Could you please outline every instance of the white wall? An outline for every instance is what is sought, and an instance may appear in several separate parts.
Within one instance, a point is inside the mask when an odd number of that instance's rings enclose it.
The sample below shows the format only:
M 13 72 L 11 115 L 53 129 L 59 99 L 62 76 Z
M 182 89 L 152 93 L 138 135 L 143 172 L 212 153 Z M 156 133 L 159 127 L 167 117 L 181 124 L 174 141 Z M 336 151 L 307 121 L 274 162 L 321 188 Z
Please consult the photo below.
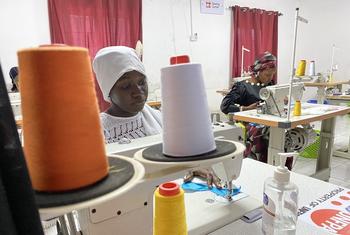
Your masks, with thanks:
M 200 14 L 200 0 L 143 0 L 143 20 L 144 62 L 151 82 L 155 83 L 159 83 L 160 73 L 160 68 L 169 64 L 169 58 L 174 55 L 185 54 L 190 55 L 192 62 L 202 63 L 209 104 L 211 110 L 218 110 L 223 97 L 215 91 L 219 89 L 227 88 L 230 75 L 230 45 L 231 23 L 231 8 L 226 8 L 223 15 Z M 289 78 L 292 48 L 292 44 L 294 20 L 294 13 L 296 5 L 296 0 L 283 1 L 277 0 L 237 0 L 233 1 L 225 1 L 226 6 L 235 4 L 242 6 L 252 7 L 278 11 L 284 14 L 279 19 L 279 69 L 278 74 L 279 82 L 287 82 Z M 198 40 L 194 42 L 190 42 L 190 1 L 192 1 L 193 29 L 198 35 Z
M 231 9 L 226 7 L 224 15 L 218 15 L 200 14 L 199 0 L 143 0 L 143 10 L 144 62 L 152 84 L 159 84 L 161 67 L 168 65 L 170 56 L 177 54 L 189 54 L 193 62 L 202 63 L 210 110 L 218 110 L 222 97 L 214 91 L 227 87 L 229 76 L 229 64 L 231 21 Z M 278 74 L 279 84 L 289 81 L 292 47 L 295 7 L 300 6 L 300 14 L 309 20 L 310 24 L 300 24 L 297 45 L 297 62 L 299 59 L 316 60 L 316 71 L 326 71 L 330 64 L 331 47 L 334 42 L 340 49 L 336 53 L 335 58 L 340 70 L 335 73 L 335 79 L 349 79 L 350 71 L 350 61 L 348 57 L 350 53 L 350 32 L 345 24 L 350 21 L 350 15 L 347 11 L 350 7 L 350 0 L 325 0 L 321 1 L 315 0 L 226 0 L 225 5 L 236 5 L 274 10 L 284 13 L 279 19 L 279 55 Z M 0 59 L 7 81 L 10 82 L 8 72 L 11 67 L 17 65 L 16 51 L 20 49 L 50 42 L 47 4 L 47 0 L 0 0 Z M 193 11 L 193 29 L 198 35 L 198 40 L 194 42 L 189 41 L 190 31 L 190 1 L 192 1 Z M 306 92 L 305 97 L 314 97 L 316 92 Z
M 7 84 L 11 82 L 8 73 L 11 67 L 18 65 L 17 58 L 17 51 L 22 48 L 37 46 L 41 44 L 45 44 L 50 43 L 50 39 L 47 4 L 47 0 L 0 0 L 0 60 Z
M 339 70 L 334 73 L 334 80 L 350 80 L 350 33 L 349 26 L 350 16 L 349 12 L 350 8 L 350 1 L 346 0 L 339 0 L 335 1 L 329 0 L 325 0 L 321 1 L 317 0 L 304 0 L 299 2 L 300 10 L 300 15 L 309 20 L 308 24 L 300 23 L 298 32 L 296 60 L 305 59 L 308 61 L 315 60 L 316 68 L 316 73 L 319 72 L 325 73 L 329 71 L 331 65 L 332 45 L 335 44 L 339 49 L 336 50 L 334 60 L 337 65 L 338 63 Z M 304 100 L 316 97 L 316 88 L 308 88 L 304 96 Z

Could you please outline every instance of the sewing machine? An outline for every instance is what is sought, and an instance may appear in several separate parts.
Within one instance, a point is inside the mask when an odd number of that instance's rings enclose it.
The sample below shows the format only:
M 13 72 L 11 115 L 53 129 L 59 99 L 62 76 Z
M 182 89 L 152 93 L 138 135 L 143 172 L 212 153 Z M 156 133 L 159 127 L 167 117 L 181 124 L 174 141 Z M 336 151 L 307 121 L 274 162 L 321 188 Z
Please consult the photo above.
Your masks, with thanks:
M 78 211 L 79 222 L 82 233 L 91 235 L 100 234 L 152 234 L 153 212 L 153 193 L 157 186 L 161 183 L 174 180 L 181 178 L 190 170 L 212 167 L 216 174 L 224 181 L 231 182 L 239 177 L 245 147 L 242 143 L 236 142 L 242 134 L 241 129 L 227 124 L 220 123 L 212 128 L 217 141 L 223 138 L 220 142 L 233 143 L 237 149 L 218 158 L 195 161 L 171 162 L 155 162 L 147 160 L 143 157 L 143 153 L 157 145 L 161 144 L 162 140 L 161 134 L 133 140 L 128 144 L 111 144 L 107 146 L 107 151 L 109 155 L 117 154 L 132 157 L 143 164 L 145 168 L 145 175 L 142 181 L 126 193 L 115 198 L 95 206 Z M 229 201 L 221 197 L 219 200 L 215 199 L 215 195 L 208 191 L 203 192 L 187 193 L 185 195 L 186 212 L 188 231 L 189 234 L 206 234 L 242 217 L 244 214 L 261 206 L 261 202 L 244 194 L 237 200 Z M 244 192 L 244 185 L 241 190 Z
M 275 85 L 266 87 L 261 89 L 259 93 L 261 99 L 265 101 L 266 102 L 258 107 L 258 112 L 263 114 L 267 114 L 276 115 L 280 117 L 285 117 L 286 115 L 285 108 L 285 99 L 289 93 L 289 89 L 290 85 L 288 84 L 282 84 L 278 85 Z M 292 92 L 292 96 L 295 101 L 297 100 L 300 101 L 302 97 L 304 89 L 304 84 L 302 83 L 294 83 L 293 85 Z
M 283 84 L 279 85 L 269 86 L 261 89 L 259 93 L 261 99 L 262 99 L 266 102 L 260 106 L 257 111 L 258 113 L 265 114 L 273 115 L 281 117 L 286 117 L 286 112 L 285 108 L 286 104 L 286 97 L 289 92 L 290 84 Z M 316 138 L 316 133 L 309 124 L 305 125 L 301 125 L 295 128 L 287 130 L 285 134 L 285 147 L 287 152 L 291 152 L 295 151 L 299 152 L 303 151 L 306 147 L 314 142 Z M 292 92 L 292 96 L 295 101 L 300 101 L 302 97 L 304 89 L 304 84 L 300 82 L 293 84 Z

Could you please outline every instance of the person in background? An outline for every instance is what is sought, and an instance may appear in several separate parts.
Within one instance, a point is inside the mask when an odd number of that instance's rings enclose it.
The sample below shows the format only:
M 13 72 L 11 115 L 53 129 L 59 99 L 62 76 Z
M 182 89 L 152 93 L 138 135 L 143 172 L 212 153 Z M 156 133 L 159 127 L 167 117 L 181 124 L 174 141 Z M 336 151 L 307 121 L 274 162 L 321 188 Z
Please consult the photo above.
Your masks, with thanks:
M 106 143 L 113 143 L 122 141 L 126 141 L 151 135 L 159 134 L 162 130 L 161 115 L 159 111 L 152 108 L 146 104 L 148 93 L 148 88 L 147 79 L 144 66 L 137 55 L 134 49 L 122 46 L 113 46 L 104 48 L 98 51 L 93 61 L 93 69 L 96 75 L 97 80 L 102 92 L 104 100 L 110 103 L 110 107 L 105 111 L 100 113 L 100 117 Z
M 10 76 L 12 82 L 12 86 L 11 91 L 14 92 L 19 92 L 19 85 L 18 81 L 19 83 L 18 71 L 18 67 L 12 67 L 9 72 L 9 76 Z
M 276 72 L 276 57 L 269 52 L 265 52 L 264 54 L 259 56 L 254 63 L 250 68 L 251 73 L 251 77 L 247 80 L 235 83 L 232 88 L 230 92 L 226 95 L 222 101 L 221 106 L 221 111 L 226 114 L 232 112 L 236 112 L 248 110 L 257 108 L 258 103 L 262 101 L 259 95 L 259 91 L 264 87 L 269 85 L 273 85 L 273 77 Z
M 276 72 L 276 57 L 268 52 L 266 52 L 259 56 L 258 56 L 254 63 L 250 68 L 251 74 L 251 78 L 245 81 L 238 82 L 234 84 L 231 90 L 223 99 L 220 107 L 222 112 L 226 114 L 254 109 L 256 109 L 259 103 L 262 102 L 259 95 L 259 91 L 264 87 L 274 84 L 273 77 Z M 244 153 L 244 157 L 248 157 L 267 163 L 267 159 L 269 138 L 269 128 L 265 126 L 252 123 L 244 123 L 246 130 L 246 149 Z M 288 158 L 285 165 L 290 169 L 292 168 L 293 158 Z

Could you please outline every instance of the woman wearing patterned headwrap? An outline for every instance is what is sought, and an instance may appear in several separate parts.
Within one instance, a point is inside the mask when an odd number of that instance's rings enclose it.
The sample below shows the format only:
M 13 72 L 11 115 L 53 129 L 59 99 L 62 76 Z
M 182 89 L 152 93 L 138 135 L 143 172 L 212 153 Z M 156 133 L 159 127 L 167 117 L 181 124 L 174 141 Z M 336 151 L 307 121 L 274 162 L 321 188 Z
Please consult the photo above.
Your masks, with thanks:
M 259 94 L 260 89 L 269 85 L 273 85 L 273 77 L 276 72 L 276 57 L 266 51 L 263 55 L 259 56 L 250 68 L 251 74 L 251 79 L 244 81 L 235 83 L 229 93 L 224 98 L 221 104 L 221 109 L 223 113 L 235 112 L 255 109 L 261 100 Z M 269 127 L 252 123 L 245 123 L 246 131 L 246 149 L 243 156 L 258 160 L 266 163 L 267 161 Z M 287 159 L 286 165 L 290 170 L 292 165 L 292 159 Z
M 235 112 L 248 110 L 256 108 L 258 103 L 262 101 L 259 96 L 260 89 L 266 86 L 273 84 L 272 78 L 276 72 L 276 57 L 266 51 L 263 55 L 259 56 L 254 63 L 250 68 L 251 74 L 251 79 L 244 81 L 235 83 L 232 88 L 230 92 L 226 95 L 222 101 L 221 106 L 221 111 L 226 114 L 230 112 Z
M 12 82 L 12 86 L 11 91 L 14 92 L 18 92 L 19 90 L 19 86 L 18 81 L 19 83 L 18 74 L 18 67 L 12 67 L 9 72 L 10 77 Z

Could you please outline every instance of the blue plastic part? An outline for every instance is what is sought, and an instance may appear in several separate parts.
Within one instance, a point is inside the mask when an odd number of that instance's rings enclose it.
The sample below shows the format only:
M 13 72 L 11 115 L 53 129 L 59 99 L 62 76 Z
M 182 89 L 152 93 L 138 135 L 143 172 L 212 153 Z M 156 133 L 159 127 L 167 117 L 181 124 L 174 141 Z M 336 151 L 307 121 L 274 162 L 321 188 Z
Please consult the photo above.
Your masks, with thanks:
M 212 187 L 210 190 L 209 188 L 206 184 L 194 183 L 192 182 L 182 183 L 182 189 L 186 191 L 190 191 L 194 192 L 199 191 L 210 191 L 214 193 L 219 196 L 225 197 L 227 195 L 227 191 L 229 191 L 225 188 L 219 189 L 215 187 Z M 234 196 L 240 193 L 241 188 L 240 186 L 238 187 L 234 187 L 231 195 Z
M 306 102 L 308 103 L 317 104 L 317 100 L 315 99 L 311 99 Z M 324 104 L 328 104 L 330 103 L 326 100 L 324 100 Z

